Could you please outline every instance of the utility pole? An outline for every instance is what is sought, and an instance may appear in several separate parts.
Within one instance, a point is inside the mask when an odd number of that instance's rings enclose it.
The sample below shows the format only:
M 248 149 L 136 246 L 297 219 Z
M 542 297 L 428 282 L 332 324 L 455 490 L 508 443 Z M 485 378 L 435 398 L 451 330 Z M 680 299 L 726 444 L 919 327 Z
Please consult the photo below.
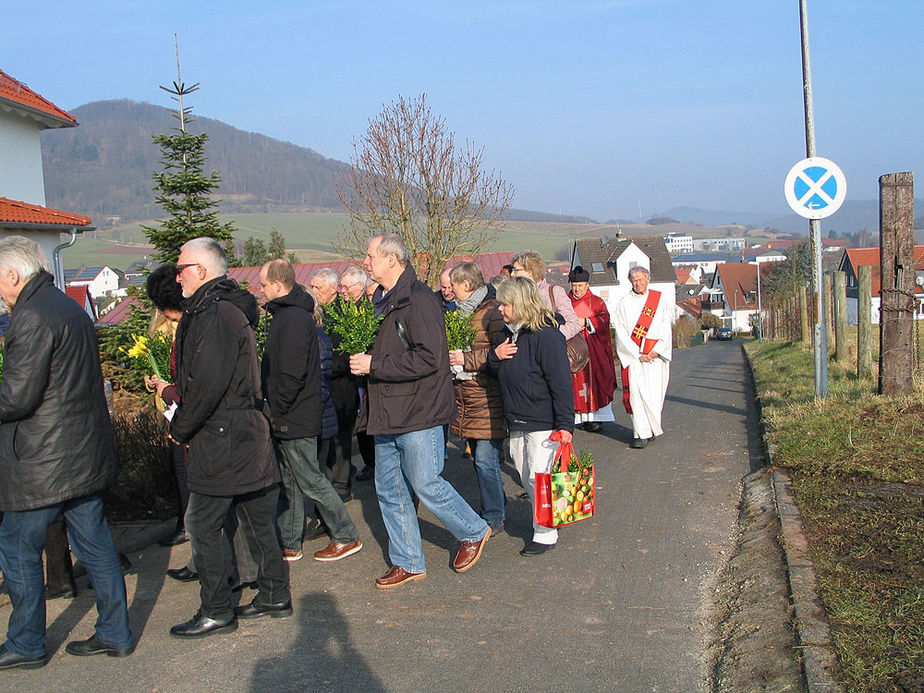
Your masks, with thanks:
M 815 392 L 816 398 L 826 398 L 828 391 L 828 377 L 826 323 L 827 317 L 824 313 L 823 293 L 824 289 L 821 252 L 820 220 L 810 218 L 809 223 L 813 254 L 813 282 L 816 298 L 816 318 L 814 326 L 814 360 Z M 802 58 L 806 148 L 806 157 L 816 157 L 814 123 L 814 112 L 807 10 L 807 0 L 799 0 Z

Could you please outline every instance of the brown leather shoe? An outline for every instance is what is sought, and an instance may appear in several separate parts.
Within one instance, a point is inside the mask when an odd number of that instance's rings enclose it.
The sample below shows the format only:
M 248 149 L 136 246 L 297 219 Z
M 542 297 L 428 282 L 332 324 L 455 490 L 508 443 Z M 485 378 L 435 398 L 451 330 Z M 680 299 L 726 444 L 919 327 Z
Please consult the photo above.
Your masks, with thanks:
M 339 560 L 356 553 L 362 549 L 363 545 L 359 539 L 355 541 L 346 543 L 332 542 L 324 549 L 317 552 L 314 555 L 315 560 L 327 562 Z
M 392 566 L 386 574 L 376 579 L 375 584 L 376 588 L 385 590 L 389 589 L 393 589 L 409 582 L 418 581 L 425 579 L 427 573 L 411 573 L 407 571 L 399 566 Z
M 484 546 L 491 536 L 491 530 L 489 526 L 482 540 L 474 542 L 461 541 L 459 550 L 453 562 L 452 568 L 459 573 L 465 572 L 474 566 L 481 556 Z

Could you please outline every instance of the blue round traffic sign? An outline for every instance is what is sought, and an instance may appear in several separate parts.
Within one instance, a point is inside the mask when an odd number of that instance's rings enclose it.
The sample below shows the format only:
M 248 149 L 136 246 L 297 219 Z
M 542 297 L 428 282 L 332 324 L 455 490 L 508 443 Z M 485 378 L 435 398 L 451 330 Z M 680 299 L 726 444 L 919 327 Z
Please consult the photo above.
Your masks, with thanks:
M 812 219 L 822 219 L 834 214 L 841 206 L 846 198 L 847 188 L 846 179 L 840 168 L 830 160 L 822 157 L 810 157 L 800 161 L 790 169 L 784 184 L 784 190 L 787 201 L 794 212 L 805 218 Z

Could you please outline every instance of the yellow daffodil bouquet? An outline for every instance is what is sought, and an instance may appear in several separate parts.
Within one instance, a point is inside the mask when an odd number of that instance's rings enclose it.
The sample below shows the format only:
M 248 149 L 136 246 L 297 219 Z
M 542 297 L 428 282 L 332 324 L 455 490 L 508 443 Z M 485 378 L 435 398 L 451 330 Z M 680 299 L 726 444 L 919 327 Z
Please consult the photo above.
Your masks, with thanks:
M 166 335 L 158 333 L 151 337 L 147 337 L 139 335 L 132 335 L 134 342 L 130 348 L 126 349 L 122 346 L 121 351 L 133 360 L 136 369 L 144 371 L 143 375 L 148 375 L 152 371 L 160 380 L 169 380 L 170 372 L 170 358 L 172 342 Z

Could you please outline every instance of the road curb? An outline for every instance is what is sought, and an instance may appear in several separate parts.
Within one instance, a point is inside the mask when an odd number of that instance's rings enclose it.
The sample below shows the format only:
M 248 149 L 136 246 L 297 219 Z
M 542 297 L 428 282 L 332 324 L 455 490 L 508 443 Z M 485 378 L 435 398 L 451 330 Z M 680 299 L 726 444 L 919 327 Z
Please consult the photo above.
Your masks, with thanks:
M 839 664 L 834 651 L 830 625 L 816 590 L 817 580 L 808 547 L 799 510 L 791 490 L 791 477 L 787 472 L 775 467 L 763 423 L 762 402 L 757 393 L 753 365 L 746 349 L 742 346 L 755 395 L 762 442 L 768 466 L 772 471 L 772 486 L 776 511 L 781 528 L 781 542 L 794 614 L 794 626 L 799 648 L 802 654 L 802 669 L 807 689 L 811 693 L 843 693 L 846 689 L 837 680 Z

